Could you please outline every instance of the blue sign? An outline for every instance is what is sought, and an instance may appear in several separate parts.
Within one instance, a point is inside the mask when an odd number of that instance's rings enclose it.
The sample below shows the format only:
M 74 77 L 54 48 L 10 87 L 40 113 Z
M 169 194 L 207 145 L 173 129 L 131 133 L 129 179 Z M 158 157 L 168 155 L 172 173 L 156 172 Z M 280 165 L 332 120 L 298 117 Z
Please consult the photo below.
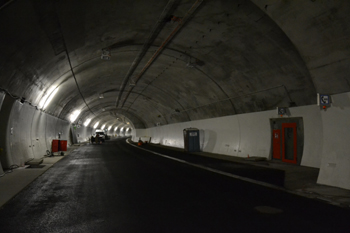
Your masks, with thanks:
M 319 96 L 320 100 L 319 98 L 320 104 L 322 106 L 326 106 L 330 105 L 330 97 L 329 95 L 321 94 Z

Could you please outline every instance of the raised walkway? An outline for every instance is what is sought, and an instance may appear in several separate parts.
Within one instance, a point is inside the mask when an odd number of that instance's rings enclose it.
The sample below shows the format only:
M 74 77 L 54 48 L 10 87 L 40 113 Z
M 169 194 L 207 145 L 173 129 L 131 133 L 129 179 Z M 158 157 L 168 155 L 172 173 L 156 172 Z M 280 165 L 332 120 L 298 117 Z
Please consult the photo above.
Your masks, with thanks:
M 2 206 L 14 197 L 31 183 L 38 177 L 44 173 L 56 163 L 64 157 L 69 155 L 73 151 L 81 145 L 73 145 L 68 148 L 66 152 L 64 152 L 64 156 L 58 155 L 51 157 L 43 157 L 43 162 L 39 166 L 31 167 L 27 165 L 25 166 L 14 169 L 10 172 L 11 171 L 4 171 L 6 172 L 0 179 L 0 207 Z
M 298 195 L 318 200 L 346 208 L 350 208 L 350 190 L 324 185 L 317 184 L 317 181 L 319 170 L 318 168 L 314 168 L 302 166 L 298 166 L 271 160 L 264 160 L 256 157 L 244 158 L 211 153 L 203 152 L 184 153 L 184 149 L 165 146 L 150 143 L 142 146 L 141 148 L 145 148 L 158 153 L 168 154 L 167 151 L 175 151 L 178 153 L 170 153 L 172 157 L 174 154 L 177 158 L 184 159 L 193 163 L 201 164 L 215 169 L 224 170 L 230 173 L 249 178 L 259 180 L 264 182 L 264 176 L 260 180 L 259 176 L 265 172 L 259 173 L 259 168 L 268 169 L 274 171 L 278 170 L 283 172 L 281 173 L 275 172 L 273 173 L 279 176 L 271 182 L 267 181 L 267 183 L 271 183 L 274 185 L 279 182 L 279 179 L 285 179 L 282 185 L 277 185 L 289 192 Z M 249 174 L 247 175 L 239 171 L 241 170 L 239 164 L 242 164 L 254 166 L 256 171 L 254 175 Z M 204 161 L 200 159 L 193 159 L 198 156 L 224 161 L 223 165 L 212 166 L 212 162 Z M 226 169 L 229 167 L 233 169 Z

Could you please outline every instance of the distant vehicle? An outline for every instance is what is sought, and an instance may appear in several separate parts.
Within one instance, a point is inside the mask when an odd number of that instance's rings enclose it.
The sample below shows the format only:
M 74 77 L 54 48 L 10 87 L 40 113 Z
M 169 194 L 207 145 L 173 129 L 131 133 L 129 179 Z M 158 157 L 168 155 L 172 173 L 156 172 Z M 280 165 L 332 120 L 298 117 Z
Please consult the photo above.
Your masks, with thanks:
M 106 136 L 103 130 L 96 130 L 94 134 L 91 137 L 91 143 L 100 143 L 105 142 L 106 138 Z

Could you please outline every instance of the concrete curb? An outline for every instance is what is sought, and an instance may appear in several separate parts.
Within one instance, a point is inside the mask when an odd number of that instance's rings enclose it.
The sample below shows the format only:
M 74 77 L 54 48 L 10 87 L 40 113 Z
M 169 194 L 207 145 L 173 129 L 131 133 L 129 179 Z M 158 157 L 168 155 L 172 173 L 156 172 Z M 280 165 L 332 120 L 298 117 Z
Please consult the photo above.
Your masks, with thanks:
M 286 192 L 292 194 L 308 198 L 313 199 L 344 208 L 349 208 L 350 210 L 350 205 L 334 200 L 324 195 L 318 194 L 318 193 L 299 191 L 301 190 L 290 190 L 283 187 L 278 186 L 268 183 L 236 175 L 226 172 L 225 172 L 200 165 L 188 162 L 184 160 L 179 159 L 159 153 L 146 149 L 136 145 L 132 142 L 130 142 L 130 139 L 126 139 L 126 142 L 130 145 L 137 148 L 163 157 L 169 159 L 186 164 L 190 166 L 196 167 L 205 170 L 219 174 L 236 179 L 244 181 L 269 188 L 271 188 L 277 190 Z M 255 165 L 251 163 L 250 163 L 248 164 Z M 234 161 L 238 163 L 240 162 L 236 161 Z M 195 155 L 199 155 L 198 153 Z M 171 150 L 171 148 L 168 149 Z

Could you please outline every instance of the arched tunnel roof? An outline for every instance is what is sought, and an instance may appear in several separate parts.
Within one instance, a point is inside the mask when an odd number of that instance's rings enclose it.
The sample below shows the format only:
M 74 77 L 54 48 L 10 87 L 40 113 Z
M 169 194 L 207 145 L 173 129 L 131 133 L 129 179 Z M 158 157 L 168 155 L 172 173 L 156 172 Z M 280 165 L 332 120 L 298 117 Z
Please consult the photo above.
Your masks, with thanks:
M 74 0 L 64 1 L 42 0 L 0 0 L 0 86 L 2 90 L 26 100 L 46 112 L 60 118 L 68 120 L 70 115 L 76 110 L 82 111 L 76 121 L 82 122 L 89 118 L 93 119 L 91 124 L 98 121 L 110 122 L 116 125 L 129 122 L 133 128 L 144 128 L 167 124 L 273 109 L 279 106 L 299 106 L 316 104 L 316 92 L 332 94 L 350 91 L 349 63 L 350 1 L 326 1 L 310 0 L 306 1 L 256 0 L 149 0 L 145 1 L 137 0 L 122 1 L 98 0 L 82 1 Z M 46 107 L 42 105 L 51 96 L 52 100 Z M 56 96 L 51 95 L 56 89 Z

